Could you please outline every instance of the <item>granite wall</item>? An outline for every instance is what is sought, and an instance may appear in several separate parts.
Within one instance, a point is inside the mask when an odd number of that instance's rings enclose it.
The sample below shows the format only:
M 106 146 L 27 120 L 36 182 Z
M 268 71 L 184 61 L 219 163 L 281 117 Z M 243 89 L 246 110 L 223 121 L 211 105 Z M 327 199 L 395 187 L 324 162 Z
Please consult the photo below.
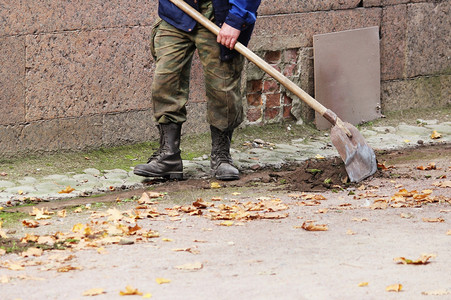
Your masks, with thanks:
M 75 150 L 140 142 L 155 138 L 157 134 L 152 118 L 151 92 L 154 64 L 149 47 L 149 36 L 156 17 L 157 1 L 143 0 L 134 1 L 68 0 L 13 1 L 7 0 L 0 4 L 0 155 L 7 156 L 32 152 L 63 150 Z M 274 1 L 262 0 L 254 35 L 250 47 L 314 97 L 313 74 L 313 35 L 379 25 L 381 37 L 381 76 L 382 112 L 394 111 L 404 108 L 441 107 L 451 104 L 451 71 L 450 0 L 342 0 Z M 243 88 L 246 103 L 247 125 L 281 121 L 287 119 L 312 120 L 314 112 L 249 62 L 244 73 Z M 195 58 L 192 70 L 192 86 L 188 108 L 188 120 L 183 129 L 184 133 L 207 131 L 208 127 L 205 121 L 205 101 L 202 70 L 199 61 Z

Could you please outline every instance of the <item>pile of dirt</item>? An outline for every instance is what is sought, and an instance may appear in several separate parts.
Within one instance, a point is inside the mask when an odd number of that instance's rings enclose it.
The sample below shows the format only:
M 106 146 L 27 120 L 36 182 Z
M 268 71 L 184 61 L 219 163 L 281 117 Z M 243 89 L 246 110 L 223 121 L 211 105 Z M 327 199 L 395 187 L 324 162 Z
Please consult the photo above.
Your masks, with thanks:
M 284 178 L 289 185 L 291 190 L 302 191 L 320 191 L 342 186 L 349 185 L 349 180 L 343 161 L 337 157 L 330 159 L 313 159 L 305 161 L 293 171 L 283 172 L 278 173 L 278 176 Z

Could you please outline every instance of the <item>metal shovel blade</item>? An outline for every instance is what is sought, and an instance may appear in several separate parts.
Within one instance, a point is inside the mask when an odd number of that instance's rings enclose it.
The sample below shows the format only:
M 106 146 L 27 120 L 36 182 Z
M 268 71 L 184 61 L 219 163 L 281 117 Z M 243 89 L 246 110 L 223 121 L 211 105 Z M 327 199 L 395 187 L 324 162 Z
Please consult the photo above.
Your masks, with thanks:
M 349 137 L 342 129 L 337 126 L 333 126 L 331 130 L 331 141 L 338 151 L 345 164 L 345 167 L 351 182 L 358 182 L 374 174 L 377 169 L 377 165 L 376 156 L 372 148 L 368 145 L 363 137 L 356 127 L 346 122 L 342 122 L 351 133 L 353 137 Z

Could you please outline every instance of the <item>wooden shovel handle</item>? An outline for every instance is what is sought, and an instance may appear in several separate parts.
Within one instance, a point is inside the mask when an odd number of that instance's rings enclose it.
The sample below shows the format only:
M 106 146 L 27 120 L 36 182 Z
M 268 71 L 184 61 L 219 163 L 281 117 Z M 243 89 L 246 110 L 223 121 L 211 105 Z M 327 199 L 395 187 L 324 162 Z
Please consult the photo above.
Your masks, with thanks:
M 325 107 L 289 79 L 266 62 L 241 43 L 237 42 L 235 45 L 234 49 L 256 65 L 261 69 L 272 77 L 316 111 L 329 121 L 332 125 L 336 125 L 344 130 L 349 137 L 353 136 L 343 124 L 343 121 L 333 112 Z M 219 35 L 220 28 L 205 17 L 192 7 L 182 0 L 169 0 L 175 5 L 203 26 L 216 35 Z

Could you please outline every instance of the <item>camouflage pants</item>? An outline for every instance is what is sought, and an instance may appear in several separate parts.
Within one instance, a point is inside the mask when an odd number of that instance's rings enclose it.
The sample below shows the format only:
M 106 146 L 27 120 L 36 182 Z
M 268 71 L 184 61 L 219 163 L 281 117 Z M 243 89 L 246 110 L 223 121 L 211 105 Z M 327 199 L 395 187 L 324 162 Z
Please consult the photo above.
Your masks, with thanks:
M 244 60 L 241 54 L 230 61 L 224 62 L 220 60 L 220 48 L 216 40 L 216 36 L 199 24 L 189 33 L 177 29 L 163 20 L 156 25 L 152 41 L 153 53 L 156 58 L 156 67 L 152 89 L 152 98 L 155 121 L 159 123 L 182 123 L 186 121 L 186 104 L 188 100 L 191 63 L 195 50 L 197 49 L 204 73 L 207 101 L 207 122 L 220 130 L 233 129 L 243 121 L 243 107 L 240 86 Z M 213 9 L 211 1 L 201 1 L 201 13 L 213 21 Z

